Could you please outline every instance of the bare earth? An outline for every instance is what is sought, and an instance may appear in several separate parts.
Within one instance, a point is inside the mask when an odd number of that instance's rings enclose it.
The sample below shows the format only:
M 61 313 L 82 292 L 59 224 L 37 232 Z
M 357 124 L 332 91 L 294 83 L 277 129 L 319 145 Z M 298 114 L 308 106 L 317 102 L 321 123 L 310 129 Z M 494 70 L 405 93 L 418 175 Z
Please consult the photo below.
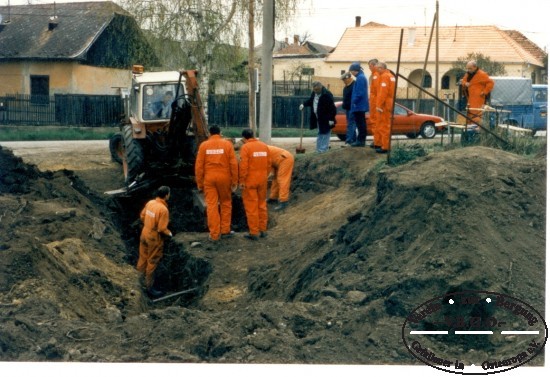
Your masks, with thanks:
M 2 143 L 0 153 L 0 361 L 63 361 L 98 362 L 346 364 L 420 364 L 402 344 L 401 328 L 408 313 L 423 302 L 448 292 L 470 289 L 500 292 L 524 299 L 544 314 L 546 201 L 546 155 L 532 160 L 490 148 L 470 147 L 432 154 L 396 168 L 384 166 L 385 156 L 376 155 L 371 148 L 344 149 L 336 142 L 327 154 L 315 155 L 312 140 L 305 142 L 306 154 L 297 156 L 292 186 L 291 205 L 284 213 L 270 212 L 269 237 L 254 243 L 241 237 L 246 230 L 239 196 L 234 197 L 234 225 L 238 235 L 217 245 L 208 243 L 204 217 L 193 209 L 189 187 L 175 188 L 171 200 L 171 228 L 177 236 L 167 246 L 157 282 L 167 292 L 191 289 L 189 293 L 154 304 L 141 290 L 135 266 L 139 233 L 138 212 L 149 197 L 115 200 L 102 193 L 123 186 L 120 166 L 110 160 L 107 142 Z M 451 345 L 464 353 L 471 349 L 486 355 L 507 344 L 471 344 Z M 297 143 L 278 143 L 294 153 Z M 531 364 L 542 365 L 542 355 Z

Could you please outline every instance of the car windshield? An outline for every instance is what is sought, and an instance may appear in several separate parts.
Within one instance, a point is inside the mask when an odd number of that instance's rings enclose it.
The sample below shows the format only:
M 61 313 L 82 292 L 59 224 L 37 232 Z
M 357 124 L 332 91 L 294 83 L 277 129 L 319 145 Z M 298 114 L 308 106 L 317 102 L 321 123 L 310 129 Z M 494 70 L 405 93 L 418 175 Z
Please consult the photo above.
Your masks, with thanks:
M 537 102 L 547 102 L 547 88 L 534 88 L 534 101 Z
M 145 120 L 170 119 L 172 110 L 172 103 L 174 100 L 177 93 L 177 84 L 158 84 L 154 85 L 144 85 L 143 90 L 143 103 L 142 118 Z M 182 95 L 184 91 L 181 85 L 178 95 Z
M 394 114 L 396 115 L 400 115 L 407 116 L 408 114 L 406 109 L 400 106 L 396 105 L 394 109 Z

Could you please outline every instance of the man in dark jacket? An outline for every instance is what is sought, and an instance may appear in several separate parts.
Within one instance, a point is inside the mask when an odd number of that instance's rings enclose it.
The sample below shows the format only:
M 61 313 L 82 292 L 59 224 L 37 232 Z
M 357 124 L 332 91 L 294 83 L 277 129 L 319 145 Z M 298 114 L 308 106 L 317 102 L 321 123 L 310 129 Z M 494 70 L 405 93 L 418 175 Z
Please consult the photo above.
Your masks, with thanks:
M 358 132 L 357 141 L 351 146 L 364 148 L 367 134 L 367 128 L 365 116 L 366 112 L 369 112 L 368 89 L 368 81 L 359 62 L 355 62 L 350 65 L 349 71 L 355 76 L 355 82 L 352 95 L 351 108 L 351 113 L 353 114 Z
M 318 81 L 314 81 L 312 84 L 312 93 L 309 99 L 299 106 L 300 111 L 302 111 L 304 107 L 311 107 L 310 116 L 310 129 L 318 128 L 318 132 L 316 150 L 317 153 L 322 153 L 328 151 L 330 142 L 331 130 L 335 124 L 336 109 L 332 93 L 328 90 Z
M 351 101 L 353 89 L 355 82 L 353 77 L 350 72 L 345 72 L 341 77 L 344 83 L 342 108 L 346 111 L 346 118 L 347 122 L 345 146 L 349 146 L 356 141 L 356 128 L 355 121 L 350 111 L 351 109 Z

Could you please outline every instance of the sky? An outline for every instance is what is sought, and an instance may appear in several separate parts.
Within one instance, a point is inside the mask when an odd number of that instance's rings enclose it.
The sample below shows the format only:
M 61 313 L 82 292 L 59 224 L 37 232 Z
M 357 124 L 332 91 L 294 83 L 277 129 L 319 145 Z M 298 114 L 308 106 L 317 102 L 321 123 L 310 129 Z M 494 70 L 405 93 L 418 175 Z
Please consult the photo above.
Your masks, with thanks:
M 335 47 L 346 28 L 355 26 L 355 16 L 361 16 L 361 25 L 372 21 L 390 26 L 404 26 L 431 27 L 436 9 L 436 0 L 387 0 L 372 2 L 364 0 L 302 0 L 297 17 L 286 29 L 276 31 L 276 39 L 281 40 L 288 36 L 291 41 L 294 34 L 302 35 L 307 32 L 310 36 L 310 41 Z M 439 0 L 439 26 L 454 26 L 493 25 L 506 30 L 510 29 L 519 31 L 543 49 L 549 45 L 550 34 L 548 24 L 549 20 L 548 13 L 541 8 L 546 1 L 540 0 L 524 0 L 511 2 L 495 0 Z
M 361 16 L 361 25 L 371 21 L 392 26 L 404 26 L 431 27 L 436 7 L 436 0 L 385 0 L 379 1 L 357 0 L 297 0 L 299 3 L 296 17 L 289 21 L 287 26 L 276 28 L 276 39 L 283 41 L 287 36 L 291 42 L 294 35 L 309 34 L 311 42 L 335 47 L 346 28 L 355 26 L 355 16 Z M 504 1 L 500 0 L 439 0 L 439 26 L 450 26 L 493 25 L 503 29 L 511 29 L 519 31 L 543 49 L 549 46 L 550 34 L 548 24 L 548 12 L 542 8 L 545 0 Z M 12 5 L 53 3 L 53 0 L 0 0 L 0 5 L 7 5 L 9 1 Z M 257 43 L 261 43 L 261 30 L 257 30 L 255 38 Z M 56 0 L 57 3 L 66 2 L 78 2 L 86 0 Z

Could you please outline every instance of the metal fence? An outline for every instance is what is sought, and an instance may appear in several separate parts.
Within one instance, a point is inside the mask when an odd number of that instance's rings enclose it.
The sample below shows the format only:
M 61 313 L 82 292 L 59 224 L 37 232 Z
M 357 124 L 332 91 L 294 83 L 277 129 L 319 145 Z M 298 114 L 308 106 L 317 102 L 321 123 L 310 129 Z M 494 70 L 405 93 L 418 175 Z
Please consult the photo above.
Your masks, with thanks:
M 16 95 L 0 97 L 0 124 L 21 125 L 54 125 L 87 126 L 92 127 L 118 125 L 124 110 L 123 102 L 120 96 L 82 95 L 63 95 L 59 94 L 52 96 L 40 96 Z M 230 94 L 228 95 L 209 95 L 208 100 L 208 119 L 210 124 L 225 127 L 248 127 L 248 96 L 241 94 Z M 307 95 L 295 96 L 273 96 L 272 126 L 276 128 L 299 128 L 301 121 L 301 113 L 298 109 L 299 105 L 309 98 L 309 92 Z M 431 99 L 419 99 L 397 99 L 397 102 L 419 113 L 433 114 L 444 110 L 436 108 L 436 102 Z M 309 111 L 304 111 L 304 126 L 309 127 Z M 260 103 L 258 95 L 257 102 L 257 122 L 259 119 Z M 444 118 L 453 120 L 455 114 L 448 114 Z M 452 100 L 451 105 L 456 106 L 456 101 Z M 340 96 L 335 98 L 336 101 L 341 100 Z
M 248 127 L 249 123 L 248 116 L 248 96 L 238 95 L 210 95 L 208 99 L 208 123 L 222 127 Z M 272 126 L 275 128 L 295 128 L 300 127 L 301 117 L 301 113 L 298 109 L 299 105 L 309 98 L 309 96 L 273 96 L 272 102 L 273 106 L 272 115 Z M 306 128 L 309 123 L 309 112 L 304 111 L 304 124 Z M 259 95 L 257 101 L 257 114 L 256 119 L 259 120 L 260 107 Z M 257 127 L 262 127 L 259 123 Z
M 49 125 L 100 126 L 106 126 L 118 124 L 124 111 L 123 103 L 120 96 L 106 95 L 71 95 L 57 94 L 53 96 L 21 95 L 10 95 L 0 97 L 0 124 Z
M 216 125 L 223 127 L 248 127 L 248 96 L 238 95 L 210 95 L 208 99 L 208 118 L 209 124 Z M 301 113 L 298 109 L 299 105 L 309 98 L 309 95 L 305 96 L 273 96 L 272 102 L 273 106 L 272 121 L 273 128 L 296 128 L 300 127 L 301 121 Z M 443 114 L 444 109 L 436 108 L 436 102 L 432 99 L 398 99 L 397 102 L 406 107 L 418 113 L 430 114 L 434 114 L 439 111 Z M 309 127 L 309 111 L 304 111 L 304 127 Z M 446 119 L 454 120 L 455 114 L 449 113 L 444 115 Z M 260 104 L 259 97 L 257 100 L 257 121 L 259 120 Z M 457 107 L 457 101 L 449 99 L 449 103 L 453 106 Z M 334 97 L 336 101 L 340 101 L 342 97 Z M 259 123 L 257 127 L 262 127 Z

